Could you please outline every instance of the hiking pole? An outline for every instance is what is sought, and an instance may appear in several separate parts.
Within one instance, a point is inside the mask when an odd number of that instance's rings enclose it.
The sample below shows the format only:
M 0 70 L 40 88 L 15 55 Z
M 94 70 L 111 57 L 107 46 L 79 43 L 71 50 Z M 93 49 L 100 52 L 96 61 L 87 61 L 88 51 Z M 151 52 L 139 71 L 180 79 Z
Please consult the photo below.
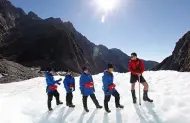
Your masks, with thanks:
M 138 76 L 139 86 L 139 105 L 141 105 L 141 97 L 140 84 L 140 76 Z

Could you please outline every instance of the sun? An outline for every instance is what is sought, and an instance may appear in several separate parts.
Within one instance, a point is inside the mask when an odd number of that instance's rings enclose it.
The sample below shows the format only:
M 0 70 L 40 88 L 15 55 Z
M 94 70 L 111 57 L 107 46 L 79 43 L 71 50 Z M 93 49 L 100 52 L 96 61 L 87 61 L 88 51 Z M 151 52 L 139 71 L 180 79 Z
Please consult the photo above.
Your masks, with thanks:
M 119 7 L 120 0 L 92 0 L 91 4 L 96 12 L 96 14 L 100 15 L 101 17 L 101 22 L 104 23 L 107 19 L 108 21 L 108 17 L 115 15 L 116 12 Z
M 102 10 L 106 12 L 110 11 L 115 8 L 116 2 L 116 0 L 97 0 L 98 5 Z

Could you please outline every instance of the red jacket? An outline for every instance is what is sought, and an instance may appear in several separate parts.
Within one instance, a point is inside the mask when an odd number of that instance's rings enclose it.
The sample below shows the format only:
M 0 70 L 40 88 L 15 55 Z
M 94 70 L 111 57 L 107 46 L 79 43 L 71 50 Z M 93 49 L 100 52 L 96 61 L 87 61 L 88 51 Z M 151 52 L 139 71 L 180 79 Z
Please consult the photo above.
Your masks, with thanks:
M 142 74 L 144 71 L 145 70 L 144 63 L 142 60 L 138 59 L 135 61 L 131 60 L 128 65 L 128 70 L 132 73 L 130 74 L 136 75 L 136 73 L 138 73 Z

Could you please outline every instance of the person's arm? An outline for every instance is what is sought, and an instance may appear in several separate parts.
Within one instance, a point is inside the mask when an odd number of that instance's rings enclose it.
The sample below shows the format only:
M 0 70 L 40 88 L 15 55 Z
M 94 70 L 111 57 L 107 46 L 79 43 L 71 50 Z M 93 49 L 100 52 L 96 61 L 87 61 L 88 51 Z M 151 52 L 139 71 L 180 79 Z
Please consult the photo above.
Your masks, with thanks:
M 45 74 L 47 86 L 49 86 L 53 85 L 51 78 L 51 76 L 46 72 Z
M 72 91 L 75 91 L 75 78 L 73 76 L 73 84 L 74 90 Z
M 69 82 L 68 78 L 65 78 L 63 82 L 65 88 L 67 92 L 70 92 L 71 91 L 69 86 Z
M 105 91 L 108 92 L 109 91 L 108 88 L 108 80 L 109 82 L 108 77 L 105 73 L 105 76 L 104 74 L 102 78 L 103 80 L 103 86 Z
M 93 78 L 91 74 L 90 76 L 93 83 Z
M 136 74 L 136 72 L 132 69 L 132 65 L 130 61 L 128 65 L 128 69 L 132 74 Z
M 93 82 L 94 83 L 92 75 L 90 75 L 91 82 Z M 93 87 L 94 92 L 95 92 L 95 88 Z
M 83 94 L 83 91 L 84 87 L 83 86 L 84 78 L 81 74 L 80 81 L 80 86 L 81 94 Z
M 140 63 L 141 61 L 141 75 L 145 70 L 145 68 L 144 63 L 141 59 Z

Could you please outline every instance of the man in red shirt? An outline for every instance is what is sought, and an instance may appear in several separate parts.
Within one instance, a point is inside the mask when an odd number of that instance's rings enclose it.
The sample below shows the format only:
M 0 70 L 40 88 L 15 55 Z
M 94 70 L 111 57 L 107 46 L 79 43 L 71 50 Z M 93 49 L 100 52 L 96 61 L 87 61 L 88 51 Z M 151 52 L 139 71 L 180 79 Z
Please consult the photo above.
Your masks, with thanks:
M 143 61 L 137 58 L 137 54 L 135 53 L 131 53 L 131 59 L 128 65 L 128 69 L 131 73 L 130 84 L 131 82 L 131 91 L 134 105 L 136 102 L 136 98 L 137 100 L 135 93 L 135 84 L 138 80 L 139 82 L 139 77 L 140 79 L 140 83 L 144 86 L 144 90 L 143 99 L 144 101 L 153 102 L 153 100 L 149 99 L 148 94 L 148 90 L 149 86 L 148 84 L 142 75 L 142 74 L 144 71 L 145 70 L 144 63 Z

